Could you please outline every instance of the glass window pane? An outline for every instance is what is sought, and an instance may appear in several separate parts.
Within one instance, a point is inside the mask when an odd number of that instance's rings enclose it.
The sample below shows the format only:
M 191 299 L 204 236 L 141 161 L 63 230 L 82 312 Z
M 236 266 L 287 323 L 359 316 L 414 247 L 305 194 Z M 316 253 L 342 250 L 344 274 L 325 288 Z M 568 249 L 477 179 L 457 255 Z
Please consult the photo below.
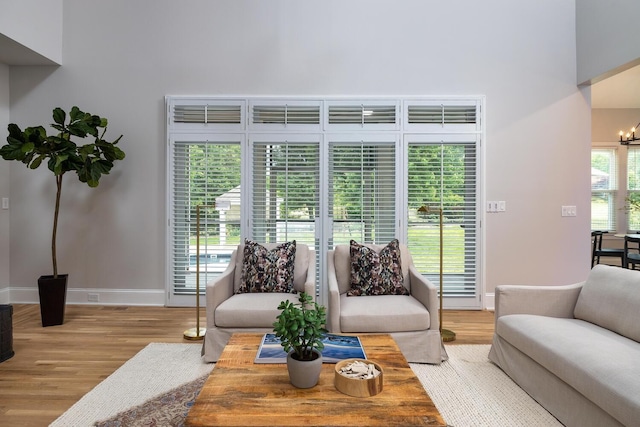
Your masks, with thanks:
M 430 143 L 428 144 L 409 144 L 408 194 L 409 198 L 408 227 L 408 244 L 417 270 L 426 275 L 438 286 L 440 263 L 440 206 L 443 211 L 443 286 L 445 296 L 463 296 L 475 294 L 477 232 L 476 227 L 476 202 L 477 198 L 476 177 L 476 143 L 443 144 Z M 422 214 L 419 210 L 422 206 L 429 207 L 430 212 Z
M 591 230 L 616 231 L 616 216 L 615 202 L 617 186 L 617 158 L 615 149 L 593 149 L 591 153 L 591 186 L 592 190 L 591 205 Z
M 393 142 L 381 144 L 332 142 L 330 146 L 329 211 L 333 226 L 331 247 L 340 244 L 348 244 L 352 239 L 360 243 L 388 244 L 396 235 L 395 223 L 396 219 L 396 187 L 395 146 Z
M 172 245 L 172 279 L 175 294 L 187 294 L 194 293 L 196 288 L 196 270 L 199 265 L 201 286 L 219 275 L 226 269 L 232 252 L 239 243 L 240 231 L 240 143 L 175 142 L 173 154 L 173 166 L 172 222 L 173 226 Z

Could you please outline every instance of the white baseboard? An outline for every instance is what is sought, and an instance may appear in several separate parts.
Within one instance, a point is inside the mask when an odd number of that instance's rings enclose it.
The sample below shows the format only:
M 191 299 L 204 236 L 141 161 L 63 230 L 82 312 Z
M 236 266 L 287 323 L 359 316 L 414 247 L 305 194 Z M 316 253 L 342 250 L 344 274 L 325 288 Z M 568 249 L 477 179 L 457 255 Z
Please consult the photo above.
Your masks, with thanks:
M 104 305 L 145 306 L 165 306 L 165 291 L 159 290 L 105 289 L 69 288 L 67 292 L 67 304 Z M 38 288 L 10 287 L 0 289 L 0 303 L 5 304 L 11 303 L 24 304 L 35 304 L 39 303 Z M 495 311 L 495 293 L 486 293 L 484 299 L 483 308 L 490 311 Z
M 486 293 L 485 296 L 484 305 L 484 309 L 488 310 L 489 311 L 495 311 L 495 293 Z
M 101 289 L 67 288 L 66 304 L 101 305 L 147 306 L 165 306 L 165 291 L 161 290 L 143 290 L 121 289 Z M 9 287 L 8 294 L 9 297 L 7 302 L 19 304 L 35 304 L 39 303 L 38 287 L 31 288 L 17 287 Z M 0 290 L 0 301 L 2 301 L 2 290 Z
M 10 302 L 10 292 L 8 287 L 4 288 L 0 288 L 0 304 L 9 304 Z

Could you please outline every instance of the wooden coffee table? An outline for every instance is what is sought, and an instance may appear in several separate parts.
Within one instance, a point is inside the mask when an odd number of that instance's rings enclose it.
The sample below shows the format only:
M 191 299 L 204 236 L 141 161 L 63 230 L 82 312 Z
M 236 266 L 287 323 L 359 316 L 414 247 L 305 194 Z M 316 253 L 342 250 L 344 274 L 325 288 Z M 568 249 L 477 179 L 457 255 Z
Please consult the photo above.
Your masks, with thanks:
M 289 381 L 286 364 L 253 364 L 263 334 L 234 334 L 227 345 L 190 411 L 186 420 L 186 426 L 426 426 L 446 426 L 439 412 L 413 372 L 393 339 L 388 335 L 364 335 L 360 337 L 368 359 L 377 362 L 384 370 L 383 392 L 371 397 L 351 397 L 336 390 L 334 386 L 334 364 L 324 363 L 318 386 L 308 389 L 299 389 L 292 386 Z

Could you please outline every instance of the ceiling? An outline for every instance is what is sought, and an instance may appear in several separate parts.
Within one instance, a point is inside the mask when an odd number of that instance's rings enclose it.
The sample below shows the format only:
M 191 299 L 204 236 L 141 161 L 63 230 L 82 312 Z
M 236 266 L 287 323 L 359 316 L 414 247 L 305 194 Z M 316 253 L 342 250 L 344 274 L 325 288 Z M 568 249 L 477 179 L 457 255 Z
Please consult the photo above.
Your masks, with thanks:
M 599 82 L 591 86 L 592 102 L 592 108 L 640 108 L 640 66 L 636 66 Z

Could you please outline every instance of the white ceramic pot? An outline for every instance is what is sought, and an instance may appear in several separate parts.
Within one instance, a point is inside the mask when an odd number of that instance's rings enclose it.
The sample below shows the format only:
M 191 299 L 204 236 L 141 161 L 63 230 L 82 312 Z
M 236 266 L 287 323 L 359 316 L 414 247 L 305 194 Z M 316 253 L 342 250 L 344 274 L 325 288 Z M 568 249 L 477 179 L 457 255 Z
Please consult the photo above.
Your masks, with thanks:
M 318 382 L 322 367 L 322 354 L 314 350 L 318 357 L 316 359 L 309 361 L 301 361 L 296 359 L 292 356 L 295 352 L 293 351 L 288 354 L 287 359 L 287 366 L 291 384 L 298 388 L 310 388 L 315 386 Z

